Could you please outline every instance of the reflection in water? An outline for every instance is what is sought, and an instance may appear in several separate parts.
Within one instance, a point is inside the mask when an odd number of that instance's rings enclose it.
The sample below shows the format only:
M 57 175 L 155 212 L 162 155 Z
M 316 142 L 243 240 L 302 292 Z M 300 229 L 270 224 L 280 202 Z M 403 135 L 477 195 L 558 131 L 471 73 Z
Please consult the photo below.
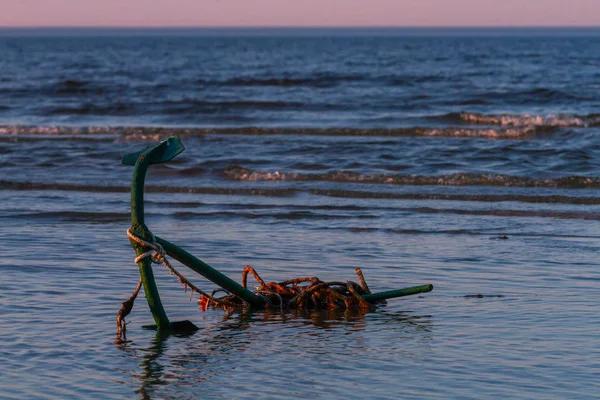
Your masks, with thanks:
M 410 350 L 405 347 L 405 338 L 411 338 L 421 349 L 431 338 L 432 323 L 431 317 L 414 315 L 407 311 L 395 311 L 391 312 L 381 309 L 375 312 L 367 313 L 356 310 L 336 310 L 318 311 L 296 310 L 284 312 L 273 310 L 226 312 L 220 323 L 203 329 L 194 335 L 166 334 L 157 333 L 148 348 L 137 347 L 133 342 L 117 344 L 117 348 L 128 353 L 130 357 L 138 360 L 141 372 L 132 374 L 141 386 L 136 391 L 142 399 L 149 399 L 168 392 L 170 397 L 189 384 L 198 387 L 199 395 L 214 395 L 213 390 L 229 390 L 214 388 L 220 380 L 233 373 L 245 376 L 248 360 L 252 360 L 252 367 L 284 370 L 298 368 L 318 371 L 323 362 L 338 357 L 351 357 L 342 363 L 350 363 L 355 358 L 362 358 L 364 362 L 381 350 L 401 352 L 400 356 L 410 355 Z
M 276 309 L 271 309 L 257 311 L 249 310 L 244 310 L 240 313 L 234 312 L 224 314 L 223 321 L 228 323 L 223 326 L 234 328 L 245 329 L 251 328 L 249 322 L 257 321 L 264 322 L 279 322 L 284 323 L 296 320 L 309 323 L 316 327 L 323 327 L 325 328 L 346 323 L 352 323 L 362 320 L 369 311 L 357 309 L 332 309 L 322 310 L 292 309 L 282 312 Z
M 135 392 L 140 394 L 140 399 L 151 399 L 156 386 L 164 385 L 168 385 L 169 381 L 165 375 L 166 366 L 158 361 L 169 348 L 169 340 L 174 337 L 178 337 L 187 338 L 193 335 L 195 331 L 188 333 L 184 333 L 172 334 L 168 332 L 157 332 L 148 348 L 136 348 L 131 341 L 116 341 L 115 344 L 118 349 L 128 353 L 133 359 L 140 359 L 139 351 L 143 353 L 140 362 L 141 374 L 134 373 L 134 377 L 141 382 L 141 387 Z
M 141 362 L 141 367 L 142 373 L 140 377 L 142 385 L 136 393 L 139 393 L 142 399 L 150 399 L 154 386 L 168 384 L 163 378 L 164 372 L 164 368 L 158 360 L 167 348 L 167 341 L 169 334 L 165 334 L 157 333 L 150 347 L 146 350 Z

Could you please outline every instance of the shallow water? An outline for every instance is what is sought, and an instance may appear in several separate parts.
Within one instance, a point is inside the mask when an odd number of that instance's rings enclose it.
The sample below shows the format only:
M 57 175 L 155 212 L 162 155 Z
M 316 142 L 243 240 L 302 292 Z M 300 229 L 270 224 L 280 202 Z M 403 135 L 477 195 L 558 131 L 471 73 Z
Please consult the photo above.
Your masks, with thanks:
M 345 398 L 513 398 L 534 399 L 595 398 L 600 389 L 599 284 L 600 215 L 597 98 L 529 97 L 485 95 L 487 106 L 464 105 L 470 93 L 454 92 L 447 104 L 439 101 L 449 93 L 448 86 L 418 111 L 432 115 L 414 119 L 405 112 L 379 108 L 365 99 L 358 122 L 347 121 L 345 112 L 299 105 L 292 118 L 269 107 L 222 109 L 203 125 L 194 110 L 190 126 L 175 128 L 169 124 L 179 118 L 151 107 L 122 117 L 71 112 L 66 117 L 42 113 L 41 106 L 63 107 L 55 96 L 32 87 L 22 109 L 11 90 L 65 79 L 46 67 L 25 62 L 32 57 L 72 63 L 72 72 L 87 73 L 75 60 L 91 55 L 119 60 L 119 47 L 140 44 L 139 52 L 153 56 L 156 64 L 176 67 L 172 51 L 184 59 L 199 48 L 231 53 L 231 64 L 211 90 L 225 95 L 227 85 L 243 88 L 237 95 L 291 96 L 290 87 L 305 91 L 331 90 L 331 96 L 348 96 L 383 72 L 382 62 L 397 63 L 395 48 L 417 58 L 429 54 L 418 43 L 453 43 L 463 63 L 471 64 L 489 43 L 497 45 L 490 54 L 505 54 L 521 49 L 499 74 L 507 79 L 522 74 L 524 82 L 538 82 L 540 72 L 549 74 L 546 89 L 563 82 L 562 90 L 587 95 L 580 90 L 595 73 L 597 35 L 582 37 L 458 37 L 430 38 L 395 37 L 318 40 L 314 38 L 162 39 L 139 37 L 132 39 L 1 37 L 2 45 L 21 48 L 0 68 L 0 84 L 18 87 L 2 93 L 2 104 L 16 104 L 0 112 L 3 127 L 0 136 L 0 384 L 4 398 Z M 267 282 L 312 275 L 325 280 L 355 280 L 354 267 L 361 267 L 372 290 L 378 291 L 432 283 L 434 292 L 395 300 L 371 313 L 244 312 L 227 315 L 220 310 L 201 311 L 173 276 L 158 266 L 154 271 L 170 319 L 189 319 L 201 329 L 193 335 L 160 337 L 141 326 L 153 323 L 142 295 L 128 318 L 128 343 L 115 345 L 115 314 L 134 289 L 139 276 L 127 238 L 131 167 L 120 165 L 120 157 L 170 133 L 180 133 L 187 150 L 170 163 L 151 167 L 147 181 L 146 207 L 148 227 L 156 234 L 178 244 L 237 281 L 245 264 L 253 265 Z M 278 66 L 283 46 L 295 61 L 311 49 L 324 57 L 295 74 L 257 78 L 240 73 L 258 60 Z M 569 62 L 592 66 L 568 78 L 542 62 L 537 70 L 524 67 L 541 57 L 569 70 Z M 309 74 L 328 68 L 351 78 L 326 84 Z M 319 46 L 341 50 L 348 46 L 345 72 Z M 223 113 L 245 116 L 258 128 L 234 128 Z M 385 128 L 362 118 L 369 114 L 392 116 Z M 190 272 L 185 275 L 208 292 L 215 286 Z M 174 83 L 164 96 L 181 96 L 190 87 Z M 67 102 L 85 102 L 88 95 L 69 89 Z M 108 94 L 120 84 L 132 85 L 135 79 L 124 79 L 107 84 Z M 63 60 L 54 51 L 64 45 L 74 56 Z M 414 82 L 417 93 L 440 80 Z M 577 50 L 565 61 L 559 51 L 563 45 Z M 378 58 L 364 57 L 371 45 L 382 51 Z M 27 79 L 14 78 L 21 65 L 28 65 Z M 445 62 L 433 60 L 422 68 L 436 71 Z M 159 108 L 161 89 L 151 89 Z M 515 127 L 517 135 L 497 135 Z M 177 46 L 160 51 L 169 39 Z M 443 130 L 444 134 L 429 135 L 427 129 Z M 386 95 L 387 83 L 377 89 Z M 47 49 L 36 54 L 30 47 Z

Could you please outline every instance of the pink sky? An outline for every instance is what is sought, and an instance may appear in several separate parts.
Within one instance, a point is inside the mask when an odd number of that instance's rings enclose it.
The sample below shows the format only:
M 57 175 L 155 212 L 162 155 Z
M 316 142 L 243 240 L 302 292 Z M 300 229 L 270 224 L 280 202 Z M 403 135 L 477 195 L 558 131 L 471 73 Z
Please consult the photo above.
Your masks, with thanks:
M 174 26 L 385 26 L 596 26 L 600 25 L 600 0 L 0 0 L 0 26 Z

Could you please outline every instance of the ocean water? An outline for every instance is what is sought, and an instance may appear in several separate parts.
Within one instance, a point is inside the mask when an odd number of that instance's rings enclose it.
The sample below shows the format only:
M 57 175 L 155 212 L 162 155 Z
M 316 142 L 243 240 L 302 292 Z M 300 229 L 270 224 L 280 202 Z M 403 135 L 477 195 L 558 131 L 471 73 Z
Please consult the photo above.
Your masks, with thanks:
M 600 249 L 600 29 L 442 30 L 431 29 L 129 30 L 0 30 L 0 387 L 3 398 L 329 398 L 592 399 L 600 389 L 600 275 L 597 262 Z M 134 289 L 139 276 L 125 231 L 129 225 L 129 190 L 132 168 L 120 164 L 121 157 L 175 133 L 180 136 L 187 150 L 169 163 L 151 166 L 146 183 L 147 224 L 154 233 L 176 243 L 237 281 L 244 266 L 250 263 L 268 282 L 313 275 L 325 280 L 355 280 L 354 267 L 361 267 L 372 290 L 379 291 L 430 283 L 436 288 L 430 293 L 394 300 L 370 313 L 201 311 L 173 276 L 156 266 L 155 274 L 170 319 L 189 319 L 201 329 L 193 335 L 159 336 L 141 327 L 153 322 L 142 295 L 128 318 L 128 343 L 114 344 L 116 312 Z M 189 279 L 208 292 L 216 286 L 180 267 Z

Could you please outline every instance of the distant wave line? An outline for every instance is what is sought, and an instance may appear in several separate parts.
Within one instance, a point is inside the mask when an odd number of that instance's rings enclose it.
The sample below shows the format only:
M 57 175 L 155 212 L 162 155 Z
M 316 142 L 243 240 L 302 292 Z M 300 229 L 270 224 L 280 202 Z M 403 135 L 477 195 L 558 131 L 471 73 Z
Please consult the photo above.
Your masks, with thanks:
M 239 166 L 227 166 L 224 171 L 225 177 L 232 180 L 247 181 L 316 181 L 371 184 L 428 186 L 490 186 L 523 187 L 566 188 L 572 189 L 591 188 L 600 188 L 600 178 L 579 176 L 571 176 L 556 178 L 534 178 L 496 174 L 456 174 L 432 176 L 420 175 L 378 174 L 368 174 L 351 171 L 337 170 L 324 173 L 305 173 L 272 171 L 274 172 L 254 170 Z
M 325 197 L 377 199 L 404 200 L 462 201 L 467 202 L 509 202 L 586 205 L 600 205 L 600 197 L 552 195 L 502 194 L 457 194 L 435 193 L 401 193 L 370 191 L 347 190 L 304 188 L 236 188 L 210 187 L 186 187 L 149 185 L 145 187 L 145 192 L 156 193 L 180 193 L 235 196 L 292 197 L 302 193 Z M 76 184 L 47 183 L 31 182 L 16 182 L 1 180 L 0 189 L 20 191 L 73 191 L 103 193 L 129 193 L 130 186 L 111 186 Z
M 600 114 L 577 115 L 573 114 L 556 114 L 542 115 L 520 114 L 485 114 L 477 113 L 462 112 L 458 113 L 452 113 L 446 114 L 443 118 L 448 121 L 468 124 L 473 125 L 494 125 L 506 127 L 541 127 L 584 128 L 600 126 Z
M 365 233 L 378 232 L 403 235 L 456 235 L 479 236 L 488 236 L 491 238 L 502 236 L 511 237 L 539 237 L 562 238 L 573 238 L 600 239 L 600 236 L 596 235 L 557 234 L 553 233 L 521 232 L 499 231 L 493 231 L 470 229 L 451 229 L 429 230 L 412 229 L 390 228 L 368 227 L 360 227 L 352 226 L 348 227 L 332 226 L 320 229 L 340 231 L 347 231 L 357 233 Z
M 148 213 L 148 215 L 187 220 L 194 218 L 213 218 L 217 217 L 232 218 L 259 219 L 295 220 L 308 219 L 326 220 L 333 219 L 376 219 L 381 217 L 375 214 L 370 213 L 370 211 L 377 211 L 377 208 L 365 210 L 359 213 L 355 211 L 348 213 L 328 213 L 305 210 L 286 210 L 283 206 L 280 211 L 275 212 L 245 211 L 235 211 L 223 210 L 199 212 L 195 211 L 179 211 L 156 214 Z M 548 218 L 569 219 L 600 220 L 600 214 L 591 212 L 536 210 L 495 209 L 480 210 L 453 208 L 416 207 L 400 207 L 393 210 L 397 212 L 407 212 L 417 214 L 451 214 L 477 216 L 484 216 L 530 218 Z M 28 212 L 10 213 L 0 216 L 3 219 L 25 218 L 30 219 L 54 219 L 70 221 L 93 221 L 108 222 L 123 221 L 129 218 L 129 213 L 119 212 L 51 211 L 46 212 Z M 412 230 L 413 234 L 422 232 Z M 458 233 L 451 231 L 447 233 Z
M 11 140 L 16 137 L 22 137 L 29 140 L 44 140 L 48 138 L 75 140 L 88 138 L 92 136 L 103 136 L 107 140 L 135 141 L 140 140 L 159 140 L 169 135 L 192 136 L 215 135 L 276 135 L 351 136 L 378 137 L 409 137 L 413 136 L 430 137 L 484 138 L 491 139 L 528 139 L 540 134 L 549 134 L 556 131 L 556 127 L 538 126 L 481 128 L 451 127 L 426 127 L 372 128 L 333 127 L 323 128 L 279 127 L 242 126 L 238 127 L 207 127 L 185 128 L 181 127 L 103 126 L 72 127 L 68 126 L 37 126 L 15 125 L 0 125 L 0 140 Z

